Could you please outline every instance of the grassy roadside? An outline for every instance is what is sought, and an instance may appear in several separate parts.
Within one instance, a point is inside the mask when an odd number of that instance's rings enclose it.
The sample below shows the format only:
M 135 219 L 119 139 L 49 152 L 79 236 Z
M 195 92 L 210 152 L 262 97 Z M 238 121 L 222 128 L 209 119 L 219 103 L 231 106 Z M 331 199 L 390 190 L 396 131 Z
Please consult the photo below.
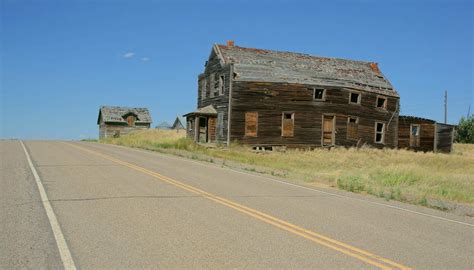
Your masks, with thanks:
M 186 138 L 184 132 L 161 130 L 147 130 L 116 138 L 105 139 L 100 142 L 177 154 L 177 151 L 189 153 L 188 157 L 210 161 L 219 160 L 229 163 L 250 165 L 250 169 L 298 181 L 303 181 L 309 184 L 321 184 L 358 193 L 370 194 L 390 200 L 395 200 L 434 207 L 444 209 L 443 203 L 431 203 L 435 201 L 460 203 L 474 205 L 474 145 L 456 144 L 453 154 L 417 153 L 404 150 L 379 150 L 367 148 L 357 149 L 350 149 L 338 148 L 330 150 L 318 149 L 310 151 L 296 150 L 289 150 L 285 152 L 257 153 L 244 146 L 233 146 L 229 148 L 208 148 L 195 144 L 190 140 Z M 260 170 L 251 168 L 264 168 Z

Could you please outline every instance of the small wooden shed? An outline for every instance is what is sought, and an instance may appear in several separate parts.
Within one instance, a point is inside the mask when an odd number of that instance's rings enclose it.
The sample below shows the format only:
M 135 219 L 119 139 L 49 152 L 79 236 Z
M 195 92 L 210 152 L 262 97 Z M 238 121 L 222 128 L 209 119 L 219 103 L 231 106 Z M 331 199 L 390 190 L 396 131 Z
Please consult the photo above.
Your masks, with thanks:
M 434 120 L 411 116 L 399 116 L 398 133 L 398 148 L 403 149 L 409 149 L 417 151 L 423 151 L 425 152 L 430 151 L 448 153 L 452 152 L 455 126 L 447 124 L 438 123 Z
M 127 107 L 107 106 L 103 106 L 99 109 L 99 113 L 97 123 L 99 126 L 99 138 L 116 137 L 130 133 L 132 131 L 142 129 L 149 129 L 152 121 L 148 108 L 133 108 Z

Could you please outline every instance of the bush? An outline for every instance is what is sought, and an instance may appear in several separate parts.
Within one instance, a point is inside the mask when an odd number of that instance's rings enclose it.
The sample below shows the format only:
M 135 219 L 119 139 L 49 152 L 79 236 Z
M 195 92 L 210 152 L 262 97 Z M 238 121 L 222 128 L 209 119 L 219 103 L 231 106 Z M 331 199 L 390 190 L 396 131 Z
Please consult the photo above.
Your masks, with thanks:
M 463 117 L 461 117 L 458 127 L 456 141 L 462 143 L 468 143 L 473 144 L 474 142 L 474 115 L 466 119 Z

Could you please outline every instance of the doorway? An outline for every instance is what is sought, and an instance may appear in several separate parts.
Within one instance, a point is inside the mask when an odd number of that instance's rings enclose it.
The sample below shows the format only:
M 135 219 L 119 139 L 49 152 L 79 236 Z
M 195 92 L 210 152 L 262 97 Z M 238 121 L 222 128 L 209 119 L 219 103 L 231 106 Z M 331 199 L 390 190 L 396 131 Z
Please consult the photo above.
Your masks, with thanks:
M 322 146 L 331 146 L 335 144 L 335 134 L 334 130 L 335 122 L 335 116 L 333 115 L 323 115 L 323 119 L 322 138 Z
M 208 128 L 207 121 L 207 117 L 199 117 L 198 137 L 198 142 L 203 143 L 204 143 L 208 142 L 208 131 L 207 133 Z

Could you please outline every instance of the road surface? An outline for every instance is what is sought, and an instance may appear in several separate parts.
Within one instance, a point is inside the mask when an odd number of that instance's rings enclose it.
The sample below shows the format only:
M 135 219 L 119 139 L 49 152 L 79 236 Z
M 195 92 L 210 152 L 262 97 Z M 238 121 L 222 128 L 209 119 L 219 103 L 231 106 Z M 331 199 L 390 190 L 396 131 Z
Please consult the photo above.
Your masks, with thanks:
M 0 140 L 1 166 L 0 197 L 1 227 L 0 269 L 34 268 L 39 269 L 138 269 L 149 268 L 182 269 L 272 268 L 290 269 L 474 269 L 474 219 L 452 215 L 431 209 L 337 191 L 307 188 L 283 182 L 270 178 L 232 170 L 215 165 L 156 153 L 102 144 L 80 142 Z

